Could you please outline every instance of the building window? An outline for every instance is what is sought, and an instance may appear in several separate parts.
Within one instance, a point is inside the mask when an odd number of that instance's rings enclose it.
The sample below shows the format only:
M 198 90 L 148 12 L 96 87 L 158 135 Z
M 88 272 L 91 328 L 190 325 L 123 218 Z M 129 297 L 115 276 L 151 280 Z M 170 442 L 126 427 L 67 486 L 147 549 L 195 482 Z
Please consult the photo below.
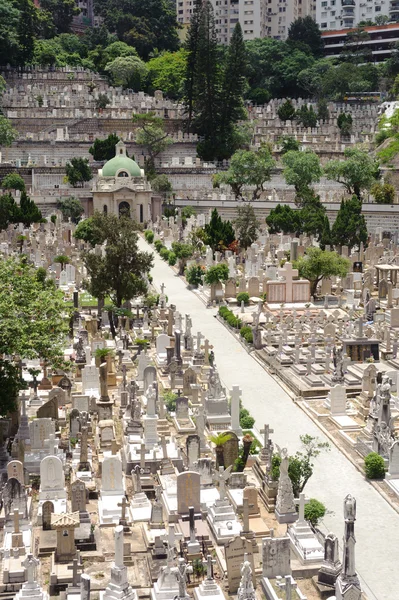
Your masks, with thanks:
M 103 208 L 103 214 L 106 215 L 107 215 L 108 211 L 108 209 L 107 205 L 104 205 Z
M 328 23 L 325 22 L 321 23 L 321 28 L 327 28 L 327 24 Z
M 381 6 L 376 6 L 375 8 L 375 12 L 380 12 L 381 10 Z
M 116 175 L 119 177 L 129 177 L 129 174 L 125 171 L 121 171 Z

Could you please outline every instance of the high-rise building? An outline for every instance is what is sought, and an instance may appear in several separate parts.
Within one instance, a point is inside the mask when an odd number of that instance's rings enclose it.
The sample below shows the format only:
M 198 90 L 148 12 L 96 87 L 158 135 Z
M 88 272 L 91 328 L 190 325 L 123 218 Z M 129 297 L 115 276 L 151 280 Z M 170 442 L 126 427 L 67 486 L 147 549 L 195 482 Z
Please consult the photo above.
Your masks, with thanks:
M 388 17 L 390 21 L 396 20 L 396 14 L 399 18 L 399 2 L 394 0 L 317 0 L 316 9 L 316 21 L 319 25 L 322 31 L 344 29 L 356 27 L 359 22 L 369 20 L 374 21 L 379 16 L 384 16 Z
M 257 38 L 270 37 L 283 40 L 287 38 L 289 26 L 296 18 L 315 15 L 315 0 L 211 0 L 214 10 L 216 30 L 219 43 L 228 44 L 237 22 L 240 22 L 243 32 L 244 40 L 251 40 Z M 196 0 L 176 0 L 177 19 L 183 26 L 188 25 Z

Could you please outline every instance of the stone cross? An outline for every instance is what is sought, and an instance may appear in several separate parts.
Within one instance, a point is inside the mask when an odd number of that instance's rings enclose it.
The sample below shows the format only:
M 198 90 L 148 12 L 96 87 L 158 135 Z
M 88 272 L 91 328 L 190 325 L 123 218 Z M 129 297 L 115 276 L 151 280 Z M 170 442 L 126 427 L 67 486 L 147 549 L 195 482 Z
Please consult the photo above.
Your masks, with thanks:
M 213 564 L 217 563 L 216 562 L 216 560 L 212 559 L 212 557 L 209 553 L 207 556 L 207 560 L 202 563 L 207 569 L 207 580 L 213 580 Z
M 144 469 L 145 467 L 145 462 L 146 448 L 144 443 L 142 443 L 140 447 L 140 468 Z
M 197 340 L 196 347 L 197 353 L 200 353 L 201 351 L 201 339 L 204 337 L 201 332 L 197 332 Z
M 247 498 L 243 498 L 243 513 L 242 517 L 243 521 L 243 532 L 247 533 L 248 532 L 250 531 L 249 526 L 249 519 L 250 509 L 254 507 L 254 505 L 253 504 L 249 504 L 249 499 Z
M 160 539 L 167 542 L 169 548 L 174 548 L 176 540 L 181 540 L 183 536 L 184 535 L 180 533 L 176 533 L 174 524 L 169 524 L 168 534 L 167 534 L 160 536 Z
M 28 584 L 33 584 L 36 580 L 36 568 L 40 561 L 33 556 L 33 554 L 29 553 L 26 558 L 22 564 L 22 565 L 26 570 L 27 572 Z
M 20 514 L 18 509 L 14 509 L 14 518 L 13 516 L 14 522 L 14 533 L 20 533 L 19 526 L 19 524 Z
M 269 437 L 271 433 L 274 433 L 274 430 L 270 428 L 268 424 L 265 424 L 263 429 L 261 429 L 259 433 L 264 434 L 264 440 L 263 445 L 266 450 L 269 446 Z
M 301 523 L 305 521 L 305 517 L 304 515 L 305 509 L 305 505 L 309 503 L 310 501 L 305 495 L 304 493 L 300 493 L 298 499 L 295 499 L 295 503 L 299 503 L 299 508 L 298 512 L 299 516 L 298 519 L 298 523 Z
M 209 365 L 209 340 L 207 339 L 205 339 L 204 344 L 204 358 L 205 356 L 204 363 L 205 365 Z
M 215 473 L 215 477 L 216 479 L 219 483 L 219 489 L 220 499 L 223 501 L 226 495 L 226 482 L 229 477 L 232 470 L 232 465 L 226 469 L 222 466 L 219 467 L 219 471 Z
M 114 562 L 115 566 L 120 568 L 124 566 L 123 553 L 123 545 L 124 547 L 123 538 L 123 526 L 120 525 L 115 528 L 115 560 Z
M 126 518 L 126 509 L 128 505 L 128 503 L 125 496 L 124 495 L 120 504 L 119 502 L 116 506 L 121 507 L 121 519 L 124 521 Z
M 73 562 L 72 566 L 68 566 L 67 568 L 68 570 L 72 570 L 72 584 L 74 587 L 78 585 L 79 581 L 78 578 L 79 574 L 79 570 L 83 570 L 83 564 L 76 558 L 71 562 Z
M 357 322 L 358 324 L 358 332 L 357 336 L 360 338 L 362 338 L 364 336 L 363 331 L 363 324 L 364 326 L 363 316 L 360 316 Z
M 283 583 L 276 578 L 276 582 L 277 586 L 285 591 L 286 600 L 292 600 L 292 589 L 296 589 L 297 585 L 292 579 L 291 575 L 288 575 L 284 577 L 285 581 L 284 583 Z

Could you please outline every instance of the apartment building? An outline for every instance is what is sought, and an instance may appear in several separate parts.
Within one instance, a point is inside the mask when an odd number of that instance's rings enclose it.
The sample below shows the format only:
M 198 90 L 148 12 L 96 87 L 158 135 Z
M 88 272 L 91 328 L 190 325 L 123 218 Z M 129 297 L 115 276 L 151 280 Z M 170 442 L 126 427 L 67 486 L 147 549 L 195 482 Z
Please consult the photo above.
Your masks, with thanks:
M 289 26 L 296 18 L 315 14 L 315 0 L 211 0 L 214 9 L 216 30 L 219 43 L 228 44 L 237 22 L 240 22 L 245 40 L 251 40 L 256 38 L 269 37 L 283 40 L 287 38 Z M 196 0 L 176 0 L 177 21 L 184 26 L 188 25 Z
M 395 44 L 399 42 L 399 23 L 390 23 L 385 25 L 365 27 L 365 30 L 368 34 L 368 39 L 363 41 L 362 47 L 370 51 L 370 56 L 369 60 L 373 62 L 380 62 L 389 58 L 395 50 Z M 356 30 L 353 29 L 337 29 L 321 33 L 324 41 L 324 52 L 327 57 L 334 58 L 338 58 L 341 52 L 348 52 L 347 39 L 347 35 Z
M 316 20 L 319 25 L 321 30 L 338 30 L 356 27 L 359 22 L 368 20 L 375 21 L 376 17 L 386 15 L 390 21 L 395 20 L 399 17 L 399 0 L 317 0 L 316 11 Z

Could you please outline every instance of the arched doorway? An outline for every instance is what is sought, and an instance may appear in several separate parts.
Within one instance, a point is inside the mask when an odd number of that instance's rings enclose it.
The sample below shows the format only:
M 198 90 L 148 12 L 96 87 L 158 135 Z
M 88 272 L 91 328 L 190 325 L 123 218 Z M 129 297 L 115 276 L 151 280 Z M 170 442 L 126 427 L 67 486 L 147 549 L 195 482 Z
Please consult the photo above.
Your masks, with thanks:
M 119 204 L 119 216 L 126 216 L 130 218 L 130 206 L 128 202 L 124 201 Z
M 143 214 L 143 204 L 140 204 L 140 223 L 143 223 L 144 219 Z
M 107 215 L 108 211 L 108 209 L 107 205 L 104 205 L 103 208 L 103 214 L 106 215 Z

